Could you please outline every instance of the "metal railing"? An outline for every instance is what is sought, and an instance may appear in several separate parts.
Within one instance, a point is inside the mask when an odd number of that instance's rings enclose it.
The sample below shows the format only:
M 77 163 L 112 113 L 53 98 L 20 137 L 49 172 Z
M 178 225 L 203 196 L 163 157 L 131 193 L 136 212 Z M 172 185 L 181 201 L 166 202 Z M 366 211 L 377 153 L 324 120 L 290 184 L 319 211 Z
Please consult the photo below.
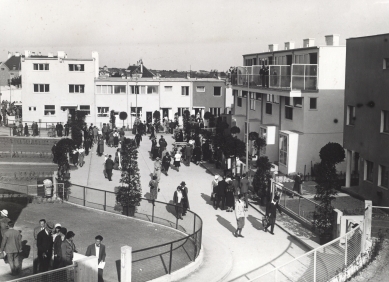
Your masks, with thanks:
M 75 264 L 73 265 L 67 266 L 62 268 L 32 275 L 26 277 L 14 279 L 15 280 L 11 280 L 8 282 L 39 282 L 44 281 L 67 282 L 71 282 L 75 281 L 75 276 L 77 265 Z
M 357 260 L 362 251 L 363 230 L 361 226 L 357 226 L 346 234 L 330 242 L 294 259 L 289 262 L 277 267 L 270 271 L 250 280 L 251 282 L 268 281 L 272 281 L 276 282 L 281 281 L 308 281 L 312 282 L 321 281 L 328 281 L 343 271 L 345 267 L 349 266 Z
M 186 215 L 182 220 L 177 218 L 176 214 L 175 205 L 158 201 L 153 201 L 142 198 L 132 217 L 139 219 L 156 223 L 178 230 L 183 233 L 183 238 L 170 242 L 159 245 L 132 251 L 132 276 L 135 281 L 147 281 L 173 272 L 196 260 L 201 250 L 202 234 L 202 219 L 195 213 L 188 210 Z M 73 203 L 106 211 L 118 213 L 115 193 L 108 191 L 72 184 L 71 188 L 71 192 L 67 193 L 66 200 Z
M 1 191 L 0 198 L 14 198 L 12 199 L 20 198 L 28 196 L 51 197 L 55 197 L 61 199 L 66 199 L 67 195 L 67 189 L 65 189 L 64 183 L 59 183 L 53 184 L 53 187 L 46 190 L 43 184 L 35 184 L 31 185 L 0 182 L 0 187 Z M 51 175 L 47 177 L 53 177 Z
M 371 236 L 374 237 L 379 237 L 379 233 L 383 235 L 384 237 L 389 238 L 389 207 L 376 206 L 372 206 L 372 220 L 371 227 L 372 225 L 371 232 Z
M 44 122 L 34 121 L 34 122 L 38 124 L 38 136 L 43 137 L 57 137 L 57 133 L 55 129 L 55 127 L 58 122 L 59 121 L 53 122 Z M 20 120 L 20 119 L 14 122 L 16 127 L 19 125 L 19 121 L 22 123 L 23 127 L 24 128 L 20 131 L 17 127 L 16 129 L 15 134 L 13 129 L 14 125 L 13 123 L 8 123 L 9 131 L 9 136 L 14 136 L 16 137 L 21 136 L 25 136 L 24 133 L 24 129 L 25 123 L 27 123 L 29 134 L 29 136 L 34 136 L 33 130 L 32 130 L 31 126 L 33 122 L 33 121 L 28 121 Z M 63 129 L 62 133 L 65 137 L 64 132 L 65 134 L 65 129 Z M 64 126 L 64 122 L 62 122 L 63 127 Z M 69 129 L 69 136 L 70 134 L 70 127 Z

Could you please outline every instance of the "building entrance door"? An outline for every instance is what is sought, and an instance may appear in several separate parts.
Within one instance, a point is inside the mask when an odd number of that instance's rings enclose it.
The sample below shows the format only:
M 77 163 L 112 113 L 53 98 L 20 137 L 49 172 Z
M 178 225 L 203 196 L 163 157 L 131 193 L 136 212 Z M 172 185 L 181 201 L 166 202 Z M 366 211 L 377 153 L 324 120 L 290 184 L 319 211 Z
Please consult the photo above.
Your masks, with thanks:
M 146 122 L 148 123 L 152 122 L 152 112 L 146 112 Z

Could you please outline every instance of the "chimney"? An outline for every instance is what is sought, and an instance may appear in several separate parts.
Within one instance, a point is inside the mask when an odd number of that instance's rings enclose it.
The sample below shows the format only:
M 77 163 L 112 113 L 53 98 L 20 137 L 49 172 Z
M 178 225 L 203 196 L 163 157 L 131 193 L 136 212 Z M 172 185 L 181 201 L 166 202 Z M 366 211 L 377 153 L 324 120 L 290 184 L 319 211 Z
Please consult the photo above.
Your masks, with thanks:
M 339 35 L 337 34 L 334 34 L 330 35 L 326 35 L 325 37 L 326 45 L 329 46 L 339 46 Z
M 27 58 L 31 56 L 31 52 L 27 50 L 25 50 L 25 58 Z
M 41 56 L 42 56 L 40 51 L 39 53 L 38 51 L 38 55 Z
M 190 73 L 191 72 L 187 72 L 187 79 L 190 79 L 191 78 Z
M 8 59 L 12 57 L 13 55 L 13 53 L 8 51 Z
M 99 55 L 97 51 L 93 51 L 92 53 L 92 57 L 94 61 L 94 70 L 95 78 L 98 78 L 99 76 Z
M 33 50 L 31 53 L 32 56 L 35 56 L 35 52 Z
M 285 50 L 288 50 L 296 48 L 295 47 L 295 43 L 291 41 L 289 42 L 285 42 Z
M 315 46 L 314 38 L 306 38 L 308 39 L 303 39 L 303 48 Z
M 278 51 L 278 44 L 272 44 L 268 45 L 269 48 L 269 52 Z
M 53 58 L 53 56 L 54 58 L 53 53 L 49 52 L 48 55 L 49 58 Z

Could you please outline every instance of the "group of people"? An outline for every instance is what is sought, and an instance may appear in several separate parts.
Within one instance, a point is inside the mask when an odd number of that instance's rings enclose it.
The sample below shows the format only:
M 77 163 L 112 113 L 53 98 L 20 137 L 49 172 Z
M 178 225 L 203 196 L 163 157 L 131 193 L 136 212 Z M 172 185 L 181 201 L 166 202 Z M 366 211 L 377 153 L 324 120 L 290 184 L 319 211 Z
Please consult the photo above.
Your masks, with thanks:
M 29 128 L 26 122 L 24 126 L 23 126 L 22 122 L 19 122 L 19 124 L 17 126 L 15 122 L 10 126 L 12 129 L 12 135 L 15 136 L 26 136 L 24 137 L 30 136 L 30 135 L 34 137 L 39 135 L 39 131 L 38 124 L 35 122 L 34 121 L 31 125 L 31 133 L 33 134 L 30 134 Z

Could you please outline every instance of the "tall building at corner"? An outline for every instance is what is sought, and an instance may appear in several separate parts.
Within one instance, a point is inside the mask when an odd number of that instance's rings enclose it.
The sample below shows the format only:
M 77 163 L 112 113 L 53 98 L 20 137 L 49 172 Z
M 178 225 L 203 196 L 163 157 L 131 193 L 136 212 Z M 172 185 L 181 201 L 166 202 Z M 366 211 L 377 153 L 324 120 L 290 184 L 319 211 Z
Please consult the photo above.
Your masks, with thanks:
M 389 86 L 389 34 L 370 36 L 347 39 L 345 103 L 344 132 L 344 147 L 346 151 L 347 166 L 346 173 L 346 189 L 374 202 L 379 205 L 389 205 L 389 96 L 388 92 Z M 352 186 L 350 177 L 354 173 L 359 174 L 359 182 Z

